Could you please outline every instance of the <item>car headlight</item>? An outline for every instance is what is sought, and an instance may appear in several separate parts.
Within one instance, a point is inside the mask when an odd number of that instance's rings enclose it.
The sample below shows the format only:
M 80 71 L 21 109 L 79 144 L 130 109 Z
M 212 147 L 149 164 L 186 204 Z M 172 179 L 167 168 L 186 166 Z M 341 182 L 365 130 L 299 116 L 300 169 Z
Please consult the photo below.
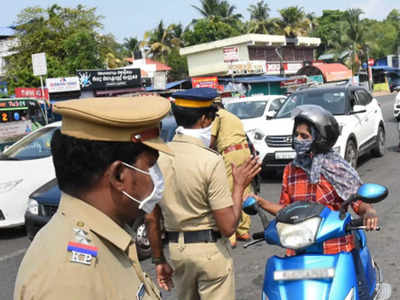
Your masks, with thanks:
M 264 134 L 258 131 L 255 131 L 254 135 L 254 139 L 257 140 L 263 140 L 265 136 Z
M 281 244 L 285 247 L 291 249 L 300 249 L 308 246 L 314 243 L 317 232 L 321 221 L 321 217 L 313 217 L 302 222 L 295 224 L 290 224 L 278 222 L 276 225 Z
M 17 185 L 23 181 L 23 179 L 17 179 L 19 180 L 14 180 L 0 183 L 0 193 L 4 193 L 9 191 L 16 187 Z
M 30 213 L 34 215 L 38 215 L 39 213 L 39 203 L 34 199 L 29 199 L 27 210 Z

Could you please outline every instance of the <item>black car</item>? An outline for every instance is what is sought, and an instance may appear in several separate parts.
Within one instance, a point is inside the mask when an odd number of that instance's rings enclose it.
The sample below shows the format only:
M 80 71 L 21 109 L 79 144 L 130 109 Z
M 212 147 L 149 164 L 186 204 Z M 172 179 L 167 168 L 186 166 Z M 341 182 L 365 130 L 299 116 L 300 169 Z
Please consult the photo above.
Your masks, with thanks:
M 29 196 L 28 208 L 25 214 L 25 225 L 27 233 L 29 239 L 32 240 L 38 231 L 47 223 L 57 210 L 61 196 L 61 193 L 56 179 L 53 179 L 36 190 Z M 133 232 L 135 233 L 133 237 L 136 243 L 138 256 L 141 260 L 151 257 L 151 250 L 147 235 L 146 227 L 144 223 L 144 215 L 140 215 L 132 225 Z

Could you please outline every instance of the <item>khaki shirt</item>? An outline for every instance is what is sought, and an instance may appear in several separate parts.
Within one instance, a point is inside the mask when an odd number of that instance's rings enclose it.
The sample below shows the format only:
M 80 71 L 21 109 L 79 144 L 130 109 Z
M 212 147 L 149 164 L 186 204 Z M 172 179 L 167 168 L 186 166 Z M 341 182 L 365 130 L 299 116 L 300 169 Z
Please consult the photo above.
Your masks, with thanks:
M 218 230 L 213 216 L 212 211 L 228 207 L 233 205 L 223 159 L 215 152 L 204 146 L 201 140 L 187 135 L 180 134 L 176 134 L 172 142 L 167 144 L 174 151 L 174 157 L 169 156 L 161 153 L 158 162 L 165 180 L 164 198 L 159 202 L 164 219 L 164 224 L 167 231 L 190 231 L 210 229 Z
M 245 131 L 242 122 L 238 117 L 224 109 L 219 109 L 216 117 L 212 125 L 211 134 L 216 137 L 216 148 L 219 153 L 221 153 L 228 147 L 233 145 L 247 143 Z
M 141 299 L 161 299 L 159 291 L 151 281 L 148 275 L 144 274 L 138 262 L 135 245 L 130 235 L 112 220 L 94 207 L 76 198 L 63 194 L 58 210 L 47 225 L 37 234 L 24 257 L 18 272 L 14 294 L 14 300 L 40 300 L 49 299 L 53 300 L 74 299 L 90 300 Z M 85 246 L 95 250 L 91 255 L 82 253 Z M 79 248 L 72 252 L 66 248 L 76 242 Z

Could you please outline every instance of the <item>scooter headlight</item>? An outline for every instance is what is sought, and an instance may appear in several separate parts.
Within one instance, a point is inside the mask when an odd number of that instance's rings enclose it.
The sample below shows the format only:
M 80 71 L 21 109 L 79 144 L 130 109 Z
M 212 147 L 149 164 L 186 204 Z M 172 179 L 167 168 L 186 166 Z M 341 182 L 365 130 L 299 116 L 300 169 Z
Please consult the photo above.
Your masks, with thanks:
M 290 224 L 278 222 L 276 225 L 277 230 L 282 246 L 291 249 L 300 249 L 308 246 L 314 243 L 319 226 L 321 221 L 321 217 L 313 217 L 302 222 L 295 224 Z

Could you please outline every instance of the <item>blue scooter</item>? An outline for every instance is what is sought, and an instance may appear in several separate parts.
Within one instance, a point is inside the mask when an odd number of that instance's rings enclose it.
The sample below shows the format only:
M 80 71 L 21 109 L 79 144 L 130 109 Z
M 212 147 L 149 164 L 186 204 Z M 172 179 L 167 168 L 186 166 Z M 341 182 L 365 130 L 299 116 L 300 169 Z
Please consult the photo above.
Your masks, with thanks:
M 244 248 L 262 241 L 285 248 L 295 250 L 296 255 L 282 257 L 274 256 L 268 259 L 265 269 L 265 274 L 262 295 L 262 300 L 365 300 L 380 300 L 389 299 L 391 295 L 391 286 L 383 282 L 383 278 L 378 266 L 373 260 L 368 249 L 362 219 L 352 219 L 350 214 L 346 212 L 349 204 L 358 199 L 368 203 L 375 203 L 385 199 L 389 192 L 386 187 L 376 184 L 362 184 L 357 193 L 344 202 L 340 211 L 333 211 L 327 207 L 318 203 L 298 201 L 287 206 L 280 211 L 274 220 L 268 223 L 266 212 L 259 206 L 254 198 L 248 197 L 243 204 L 244 211 L 250 215 L 258 214 L 265 228 L 264 232 L 253 234 L 254 241 L 247 243 Z M 347 235 L 353 232 L 356 242 L 356 249 L 351 252 L 342 252 L 332 255 L 324 254 L 322 244 L 327 240 Z

